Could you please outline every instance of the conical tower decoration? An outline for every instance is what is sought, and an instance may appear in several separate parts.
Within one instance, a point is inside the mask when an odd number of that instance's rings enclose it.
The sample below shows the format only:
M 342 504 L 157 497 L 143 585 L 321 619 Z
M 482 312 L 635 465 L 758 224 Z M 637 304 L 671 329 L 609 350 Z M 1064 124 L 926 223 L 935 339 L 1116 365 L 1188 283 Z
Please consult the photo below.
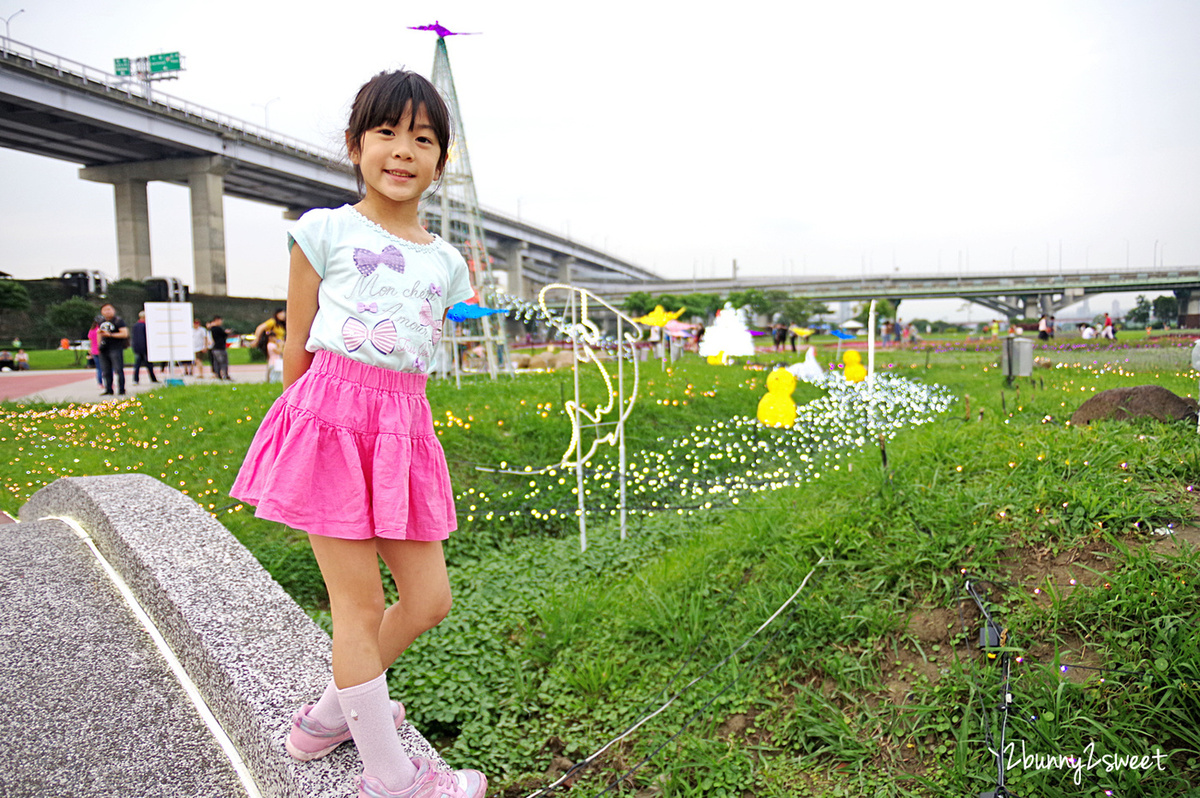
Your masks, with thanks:
M 419 28 L 438 33 L 432 76 L 432 81 L 447 103 L 450 112 L 454 137 L 437 193 L 425 208 L 426 226 L 460 250 L 470 269 L 472 284 L 482 305 L 493 306 L 498 286 L 492 271 L 492 261 L 488 253 L 482 215 L 478 201 L 470 162 L 466 136 L 444 36 L 456 34 L 436 23 Z M 494 380 L 497 371 L 496 346 L 503 343 L 503 323 L 486 317 L 470 323 L 480 328 L 471 338 L 482 341 L 490 375 Z

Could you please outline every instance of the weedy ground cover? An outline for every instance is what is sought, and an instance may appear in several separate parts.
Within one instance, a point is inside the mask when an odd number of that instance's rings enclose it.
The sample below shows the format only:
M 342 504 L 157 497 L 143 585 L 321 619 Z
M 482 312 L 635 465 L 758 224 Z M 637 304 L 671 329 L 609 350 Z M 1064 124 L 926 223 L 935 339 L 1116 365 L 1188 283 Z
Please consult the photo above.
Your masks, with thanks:
M 611 514 L 589 517 L 589 548 L 579 552 L 571 472 L 502 475 L 476 466 L 521 470 L 557 461 L 569 437 L 562 409 L 573 388 L 570 372 L 429 388 L 459 496 L 460 530 L 447 546 L 457 604 L 449 619 L 415 645 L 389 677 L 413 720 L 454 762 L 482 766 L 507 795 L 522 795 L 550 781 L 682 690 L 676 700 L 572 779 L 574 793 L 592 795 L 651 755 L 618 789 L 660 791 L 667 795 L 962 795 L 993 787 L 1002 670 L 976 646 L 981 614 L 963 589 L 969 578 L 1008 633 L 1014 703 L 1004 732 L 1017 760 L 1008 777 L 1016 794 L 1071 795 L 1103 789 L 1126 795 L 1179 795 L 1195 787 L 1200 771 L 1196 581 L 1193 486 L 1200 478 L 1200 439 L 1188 424 L 1104 423 L 1078 430 L 1065 422 L 1083 399 L 1109 387 L 1153 383 L 1193 396 L 1197 387 L 1183 347 L 1039 350 L 1055 364 L 1009 387 L 998 373 L 994 347 L 880 353 L 880 372 L 947 387 L 956 401 L 930 424 L 899 429 L 882 450 L 873 435 L 808 481 L 774 475 L 732 500 L 640 507 L 623 542 Z M 4 407 L 0 431 L 13 462 L 0 468 L 0 506 L 13 513 L 34 490 L 60 476 L 141 471 L 176 486 L 214 512 L 313 616 L 326 623 L 320 577 L 302 534 L 260 521 L 226 494 L 251 434 L 279 389 L 272 386 L 203 386 L 144 395 L 114 406 Z M 664 475 L 646 501 L 660 501 L 701 463 L 668 453 L 703 451 L 696 429 L 754 413 L 767 372 L 689 360 L 667 372 L 647 367 L 628 445 L 648 473 L 659 463 L 690 463 L 687 472 Z M 1087 745 L 1096 756 L 1163 752 L 1162 769 L 1039 767 L 1021 753 L 1087 755 Z M 769 441 L 757 468 L 782 455 L 790 434 L 745 430 L 748 441 Z M 757 636 L 751 637 L 825 557 L 796 602 Z M 708 460 L 709 480 L 748 463 Z M 806 385 L 795 396 L 801 405 L 822 395 Z M 593 383 L 585 401 L 602 400 Z

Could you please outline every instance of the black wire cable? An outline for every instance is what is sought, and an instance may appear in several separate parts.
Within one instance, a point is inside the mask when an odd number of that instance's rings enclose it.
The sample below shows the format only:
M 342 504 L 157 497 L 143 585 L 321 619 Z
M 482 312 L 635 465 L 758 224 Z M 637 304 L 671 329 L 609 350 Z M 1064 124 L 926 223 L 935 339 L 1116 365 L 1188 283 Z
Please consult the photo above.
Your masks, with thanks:
M 570 774 L 577 772 L 595 761 L 596 757 L 612 745 L 622 739 L 645 722 L 665 709 L 694 686 L 728 663 L 731 659 L 749 645 L 766 626 L 773 622 L 802 592 L 815 572 L 825 561 L 825 557 L 821 557 L 802 581 L 800 586 L 779 609 L 740 644 L 721 660 L 680 690 L 658 709 L 651 713 L 640 718 L 614 739 L 574 766 L 552 784 L 534 791 L 526 798 L 533 798 L 555 792 L 560 784 L 564 783 Z M 667 743 L 665 743 L 640 762 L 631 770 L 620 776 L 606 788 L 605 793 L 622 779 L 631 774 L 643 765 Z M 750 665 L 754 665 L 769 646 L 786 627 L 781 625 L 767 641 Z M 740 674 L 705 704 L 701 711 L 706 708 L 737 681 Z M 694 720 L 697 715 L 693 715 L 686 724 L 672 739 L 678 737 Z M 797 608 L 793 608 L 786 617 L 792 618 Z
M 685 661 L 679 666 L 663 688 L 656 695 L 666 697 L 671 687 L 678 679 L 697 654 L 712 633 L 711 629 L 704 634 L 692 649 Z M 576 763 L 563 773 L 558 781 L 565 782 L 573 775 L 591 765 L 593 760 L 589 757 Z M 744 578 L 733 590 L 729 592 L 716 613 L 718 618 L 735 596 L 739 595 L 742 590 L 749 580 Z M 644 708 L 638 721 L 625 728 L 618 737 L 624 736 L 638 725 L 649 711 L 653 711 L 653 706 Z M 530 798 L 537 795 L 557 791 L 557 787 L 549 787 L 542 791 L 533 793 Z

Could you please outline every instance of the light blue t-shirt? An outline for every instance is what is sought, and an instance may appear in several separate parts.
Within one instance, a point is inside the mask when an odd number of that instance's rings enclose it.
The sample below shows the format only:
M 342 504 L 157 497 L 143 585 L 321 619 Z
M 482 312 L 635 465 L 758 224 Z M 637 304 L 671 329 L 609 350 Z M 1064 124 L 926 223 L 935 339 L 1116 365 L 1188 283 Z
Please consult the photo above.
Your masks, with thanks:
M 318 297 L 319 306 L 305 347 L 309 351 L 328 350 L 371 365 L 407 372 L 429 373 L 440 340 L 444 309 L 473 296 L 468 267 L 460 253 L 440 237 L 423 246 L 392 235 L 348 205 L 335 209 L 312 209 L 303 215 L 289 233 L 289 245 L 298 244 L 322 280 Z

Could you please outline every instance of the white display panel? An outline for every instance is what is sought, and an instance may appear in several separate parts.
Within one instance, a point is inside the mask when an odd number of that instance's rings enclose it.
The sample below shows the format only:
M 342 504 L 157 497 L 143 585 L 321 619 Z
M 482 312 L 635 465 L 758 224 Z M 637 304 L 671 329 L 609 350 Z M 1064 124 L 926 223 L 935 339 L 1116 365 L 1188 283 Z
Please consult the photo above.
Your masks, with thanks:
M 147 339 L 148 359 L 155 362 L 166 361 L 192 361 L 195 356 L 192 347 L 193 307 L 191 302 L 148 302 L 144 304 Z

